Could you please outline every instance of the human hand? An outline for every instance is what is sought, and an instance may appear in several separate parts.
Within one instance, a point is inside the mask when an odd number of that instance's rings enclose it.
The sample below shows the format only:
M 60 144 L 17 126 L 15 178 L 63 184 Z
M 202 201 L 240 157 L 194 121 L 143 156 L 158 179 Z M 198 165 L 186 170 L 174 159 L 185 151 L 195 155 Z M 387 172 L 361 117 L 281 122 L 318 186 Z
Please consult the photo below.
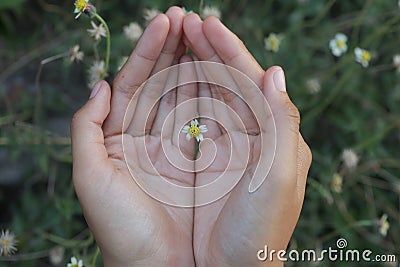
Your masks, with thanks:
M 211 205 L 197 208 L 194 215 L 192 209 L 176 208 L 161 204 L 144 193 L 132 179 L 124 161 L 123 145 L 128 145 L 130 152 L 142 147 L 138 144 L 145 140 L 147 151 L 153 164 L 157 165 L 159 173 L 176 184 L 194 186 L 195 177 L 193 173 L 178 170 L 171 167 L 163 154 L 157 153 L 161 148 L 159 131 L 167 113 L 181 102 L 196 97 L 196 88 L 182 87 L 164 97 L 159 106 L 150 113 L 149 120 L 143 121 L 147 104 L 152 103 L 159 94 L 147 94 L 145 90 L 137 102 L 133 103 L 132 122 L 127 129 L 122 129 L 124 114 L 135 91 L 148 77 L 174 63 L 182 55 L 181 34 L 183 15 L 180 9 L 172 8 L 167 13 L 170 25 L 170 30 L 165 16 L 161 15 L 149 25 L 135 50 L 115 80 L 110 106 L 110 93 L 108 85 L 103 82 L 99 91 L 74 117 L 72 128 L 74 167 L 74 183 L 86 218 L 102 251 L 105 264 L 114 266 L 157 265 L 189 266 L 195 263 L 200 266 L 256 264 L 256 251 L 266 243 L 273 249 L 285 248 L 298 218 L 304 194 L 305 181 L 311 156 L 309 151 L 298 131 L 298 114 L 286 94 L 274 90 L 273 77 L 276 72 L 268 70 L 263 83 L 263 71 L 234 35 L 220 25 L 212 25 L 213 18 L 208 19 L 211 30 L 202 29 L 202 21 L 192 14 L 185 19 L 186 38 L 187 44 L 200 59 L 225 63 L 242 71 L 255 81 L 269 101 L 277 126 L 277 156 L 266 182 L 255 194 L 248 194 L 247 189 L 254 165 L 249 165 L 242 180 L 233 192 Z M 220 97 L 235 109 L 245 111 L 242 116 L 250 116 L 244 105 L 236 102 L 231 95 L 202 87 L 198 93 Z M 207 183 L 222 171 L 224 160 L 216 160 L 209 170 L 196 174 L 196 185 Z M 221 152 L 228 150 L 225 135 L 219 131 L 218 126 L 209 122 L 209 133 Z M 193 155 L 193 143 L 183 141 L 180 148 L 188 159 Z M 261 140 L 257 135 L 249 138 L 256 149 Z M 171 138 L 179 133 L 180 126 L 174 125 L 170 131 Z M 255 130 L 252 118 L 247 118 L 246 129 Z M 177 143 L 172 143 L 165 150 L 178 152 Z M 133 153 L 129 156 L 133 164 L 142 160 Z M 263 210 L 254 210 L 254 205 L 261 203 L 268 206 Z M 262 151 L 255 149 L 251 151 L 256 157 L 265 156 Z M 143 168 L 149 179 L 154 179 L 157 175 Z M 193 107 L 185 116 L 194 116 L 198 107 Z M 290 159 L 291 164 L 283 166 L 282 159 Z M 139 125 L 146 125 L 145 130 L 134 126 Z M 199 102 L 200 117 L 203 108 Z M 185 56 L 181 62 L 191 60 Z M 245 223 L 237 218 L 246 218 Z M 175 113 L 178 118 L 182 113 Z M 178 121 L 185 120 L 181 116 Z M 139 164 L 135 168 L 144 167 Z
M 224 127 L 212 120 L 202 119 L 201 123 L 206 124 L 209 131 L 206 135 L 213 139 L 219 154 L 208 169 L 196 173 L 196 186 L 207 184 L 226 171 L 235 176 L 236 169 L 226 169 L 229 153 L 243 153 L 243 140 L 249 139 L 250 145 L 250 160 L 241 180 L 233 190 L 218 201 L 195 209 L 193 235 L 194 256 L 197 266 L 253 266 L 260 265 L 256 253 L 266 245 L 271 250 L 285 250 L 299 217 L 304 197 L 306 178 L 311 162 L 311 153 L 299 131 L 300 116 L 298 110 L 290 100 L 286 91 L 284 73 L 280 67 L 272 67 L 264 72 L 239 39 L 231 32 L 215 17 L 209 17 L 203 23 L 197 14 L 189 14 L 184 21 L 185 43 L 200 60 L 223 63 L 244 73 L 260 88 L 272 111 L 274 122 L 270 116 L 258 124 L 249 107 L 262 106 L 264 99 L 255 94 L 247 97 L 248 103 L 243 102 L 235 94 L 217 86 L 202 86 L 199 90 L 199 96 L 207 96 L 222 100 L 239 115 L 245 127 L 245 132 L 232 128 L 233 123 L 226 111 L 222 110 L 215 111 L 214 115 Z M 258 163 L 266 164 L 273 159 L 271 168 L 265 181 L 257 191 L 249 193 L 249 185 Z M 217 107 L 204 101 L 199 104 L 200 117 Z M 270 148 L 274 133 L 268 128 L 275 123 L 276 130 L 276 151 Z M 211 143 L 203 142 L 200 147 L 203 153 L 212 149 L 208 147 Z M 281 266 L 284 264 L 276 259 L 268 266 Z M 225 128 L 232 129 L 229 134 Z M 211 77 L 215 80 L 219 77 Z
M 153 199 L 140 189 L 132 178 L 124 159 L 122 139 L 130 144 L 129 151 L 139 153 L 136 145 L 145 139 L 148 152 L 152 162 L 159 166 L 158 171 L 163 175 L 176 183 L 193 185 L 194 177 L 193 172 L 185 172 L 172 168 L 162 153 L 158 153 L 161 147 L 158 129 L 160 129 L 166 112 L 176 105 L 174 95 L 183 96 L 180 91 L 194 92 L 184 86 L 177 89 L 178 93 L 169 93 L 151 113 L 145 130 L 136 128 L 147 114 L 141 114 L 155 95 L 150 92 L 160 88 L 149 88 L 141 93 L 132 118 L 132 125 L 127 129 L 122 129 L 125 112 L 132 97 L 142 83 L 155 73 L 176 63 L 185 50 L 181 40 L 184 13 L 180 8 L 172 7 L 164 14 L 158 15 L 148 26 L 127 62 L 114 80 L 112 94 L 109 85 L 104 81 L 97 84 L 89 101 L 74 116 L 71 126 L 73 162 L 73 179 L 76 191 L 88 224 L 101 250 L 105 266 L 189 266 L 194 265 L 192 242 L 193 209 L 178 208 L 165 205 Z M 183 153 L 193 150 L 193 142 L 187 142 L 181 146 Z M 146 178 L 151 179 L 155 174 L 146 172 L 145 167 L 139 165 Z M 168 150 L 177 150 L 177 146 L 171 144 Z M 184 101 L 183 97 L 178 97 L 177 101 Z M 190 98 L 196 96 L 186 95 Z

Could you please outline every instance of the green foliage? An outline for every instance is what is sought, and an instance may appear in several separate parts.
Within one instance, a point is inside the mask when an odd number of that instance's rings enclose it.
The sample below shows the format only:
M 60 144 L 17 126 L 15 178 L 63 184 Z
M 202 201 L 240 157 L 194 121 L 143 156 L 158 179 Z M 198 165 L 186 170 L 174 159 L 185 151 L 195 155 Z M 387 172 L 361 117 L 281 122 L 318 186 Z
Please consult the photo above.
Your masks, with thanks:
M 25 0 L 2 0 L 0 3 L 0 10 L 5 9 L 11 9 L 19 7 L 19 6 L 25 2 L 27 1 Z
M 350 248 L 368 248 L 376 254 L 395 254 L 400 258 L 400 178 L 400 76 L 393 64 L 393 56 L 400 53 L 400 11 L 396 1 L 363 1 L 308 0 L 288 1 L 266 0 L 244 1 L 225 0 L 221 1 L 204 1 L 206 5 L 217 6 L 222 12 L 222 21 L 241 38 L 263 68 L 278 64 L 285 69 L 289 94 L 299 109 L 302 117 L 301 132 L 313 151 L 313 163 L 309 174 L 307 192 L 301 216 L 289 248 L 307 249 L 335 247 L 337 238 L 346 237 Z M 82 256 L 87 264 L 91 262 L 97 246 L 89 233 L 71 183 L 71 156 L 68 125 L 72 115 L 88 98 L 86 70 L 94 59 L 99 59 L 105 50 L 104 40 L 97 45 L 97 50 L 93 52 L 93 41 L 85 32 L 90 26 L 89 20 L 83 16 L 78 21 L 74 20 L 72 1 L 44 1 L 0 0 L 0 174 L 0 194 L 0 228 L 8 228 L 15 232 L 19 241 L 17 255 L 28 255 L 32 260 L 20 260 L 17 266 L 44 266 L 49 263 L 48 252 L 58 244 L 66 248 L 64 264 L 73 255 Z M 199 1 L 127 0 L 123 1 L 95 1 L 97 8 L 110 27 L 112 42 L 109 80 L 111 81 L 123 56 L 128 56 L 134 45 L 124 37 L 122 27 L 135 21 L 144 26 L 143 8 L 156 8 L 163 11 L 175 4 L 197 12 Z M 86 55 L 83 63 L 71 65 L 67 57 L 45 64 L 40 78 L 41 94 L 37 94 L 35 79 L 41 59 L 65 53 L 75 44 L 79 44 Z M 329 42 L 340 31 L 348 36 L 348 50 L 341 58 L 334 57 L 329 48 Z M 369 68 L 364 68 L 354 60 L 354 47 L 364 48 L 373 53 Z M 273 32 L 284 36 L 278 52 L 266 51 L 263 39 Z M 341 155 L 345 148 L 352 148 L 360 159 L 357 167 L 353 169 L 345 168 Z M 381 236 L 377 222 L 383 214 L 387 214 L 390 226 L 387 236 Z M 331 185 L 335 172 L 344 178 L 341 192 L 335 192 Z M 356 262 L 323 262 L 318 266 L 361 266 Z M 320 86 L 318 93 L 310 87 L 310 79 L 318 82 Z M 287 266 L 309 266 L 310 263 L 288 263 Z M 11 266 L 0 258 L 0 266 Z M 387 266 L 375 264 L 370 266 Z

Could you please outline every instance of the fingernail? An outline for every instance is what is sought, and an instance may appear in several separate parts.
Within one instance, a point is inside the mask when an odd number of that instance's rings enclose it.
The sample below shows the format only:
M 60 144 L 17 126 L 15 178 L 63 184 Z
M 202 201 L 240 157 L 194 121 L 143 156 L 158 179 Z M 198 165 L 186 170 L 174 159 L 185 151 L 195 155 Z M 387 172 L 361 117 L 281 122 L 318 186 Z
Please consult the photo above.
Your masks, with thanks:
M 90 99 L 91 99 L 96 96 L 99 91 L 101 87 L 102 83 L 100 80 L 99 83 L 98 81 L 92 90 L 89 98 Z
M 284 73 L 282 69 L 280 68 L 273 73 L 273 78 L 274 84 L 276 89 L 283 92 L 286 92 L 286 86 Z

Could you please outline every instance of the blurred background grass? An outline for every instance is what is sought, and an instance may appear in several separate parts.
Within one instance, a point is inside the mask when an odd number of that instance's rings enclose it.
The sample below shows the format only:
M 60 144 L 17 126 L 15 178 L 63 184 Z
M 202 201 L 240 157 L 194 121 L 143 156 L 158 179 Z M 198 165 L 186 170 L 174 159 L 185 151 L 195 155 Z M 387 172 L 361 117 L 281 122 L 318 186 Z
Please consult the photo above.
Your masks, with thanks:
M 239 36 L 264 68 L 276 64 L 283 66 L 286 72 L 288 88 L 291 97 L 300 110 L 302 117 L 301 131 L 313 152 L 313 162 L 309 176 L 306 197 L 301 217 L 289 248 L 308 249 L 321 249 L 336 245 L 338 237 L 346 238 L 349 249 L 370 249 L 376 254 L 400 254 L 400 178 L 400 76 L 393 62 L 394 55 L 400 52 L 400 11 L 397 1 L 358 0 L 354 1 L 317 0 L 277 1 L 224 0 L 220 1 L 205 1 L 204 6 L 213 6 L 221 10 L 223 22 Z M 16 234 L 18 241 L 18 252 L 10 258 L 0 257 L 0 266 L 54 266 L 48 255 L 62 255 L 60 266 L 64 266 L 73 254 L 83 259 L 89 267 L 97 248 L 85 222 L 71 182 L 71 160 L 69 134 L 69 122 L 72 115 L 87 99 L 89 92 L 87 88 L 87 70 L 96 55 L 93 51 L 93 42 L 85 30 L 91 27 L 88 19 L 84 16 L 77 21 L 73 17 L 73 0 L 1 0 L 0 7 L 0 229 L 9 229 Z M 94 3 L 111 28 L 112 41 L 110 81 L 116 71 L 122 57 L 128 56 L 133 46 L 123 35 L 123 26 L 136 21 L 144 27 L 143 11 L 146 7 L 165 11 L 170 5 L 177 5 L 198 12 L 199 1 L 128 0 L 110 1 L 98 0 Z M 82 63 L 70 64 L 68 57 L 43 65 L 38 87 L 37 74 L 42 60 L 68 51 L 74 44 L 79 44 L 86 55 Z M 348 36 L 348 51 L 340 58 L 334 57 L 329 48 L 329 42 L 340 31 Z M 279 50 L 275 53 L 265 50 L 263 39 L 273 32 L 284 35 Z M 373 56 L 367 69 L 355 62 L 353 50 L 357 46 L 367 49 Z M 342 159 L 342 151 L 351 147 L 360 160 L 355 168 L 347 168 Z M 390 227 L 386 236 L 381 234 L 379 220 L 383 214 L 387 214 Z M 318 266 L 360 266 L 360 263 L 329 262 L 325 261 Z M 394 264 L 362 263 L 362 266 L 398 266 Z M 310 263 L 288 263 L 287 266 L 310 266 Z M 99 53 L 103 53 L 105 41 L 99 44 Z M 342 184 L 333 178 L 336 173 L 342 178 Z M 101 258 L 96 264 L 101 267 Z

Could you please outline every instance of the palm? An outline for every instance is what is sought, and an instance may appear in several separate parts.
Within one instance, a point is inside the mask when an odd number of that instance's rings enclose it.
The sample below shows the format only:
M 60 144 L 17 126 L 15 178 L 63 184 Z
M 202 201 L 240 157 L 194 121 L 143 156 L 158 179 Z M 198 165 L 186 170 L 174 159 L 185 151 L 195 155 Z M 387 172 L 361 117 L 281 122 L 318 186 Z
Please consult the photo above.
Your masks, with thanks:
M 131 255 L 132 262 L 142 260 L 152 255 L 158 255 L 149 259 L 153 263 L 158 261 L 161 263 L 168 259 L 170 250 L 173 246 L 187 256 L 186 263 L 192 252 L 191 246 L 192 234 L 192 210 L 172 207 L 156 201 L 143 192 L 134 181 L 125 164 L 120 135 L 105 138 L 106 149 L 109 155 L 107 163 L 110 172 L 107 176 L 111 178 L 102 192 L 95 192 L 103 197 L 92 209 L 97 210 L 96 218 L 91 218 L 95 223 L 95 236 L 102 236 L 98 240 L 99 244 L 108 244 L 103 247 L 113 247 L 120 255 L 115 256 L 124 258 Z M 159 138 L 147 137 L 147 151 L 152 161 L 158 168 L 161 175 L 175 182 L 179 180 L 183 183 L 193 179 L 193 174 L 183 172 L 176 169 L 172 171 L 162 153 L 158 153 L 160 148 Z M 131 144 L 127 150 L 139 152 L 131 155 L 142 155 L 135 144 L 142 141 L 142 137 L 133 137 L 129 135 L 124 135 L 125 144 Z M 139 166 L 146 175 L 145 179 L 150 179 L 150 175 L 158 178 L 158 174 L 149 172 L 146 166 Z M 108 228 L 111 223 L 113 231 L 97 235 L 96 230 Z M 132 161 L 141 162 L 139 157 L 131 157 Z M 143 254 L 143 259 L 136 257 Z M 166 149 L 176 149 L 174 146 Z M 104 210 L 104 203 L 108 205 Z
M 218 152 L 217 159 L 206 170 L 196 173 L 196 186 L 208 183 L 224 173 L 225 170 L 231 178 L 241 175 L 241 179 L 234 189 L 222 198 L 210 204 L 195 209 L 194 226 L 194 238 L 193 242 L 196 259 L 200 262 L 217 263 L 221 265 L 226 264 L 232 264 L 232 262 L 226 261 L 226 259 L 237 260 L 236 255 L 229 255 L 234 251 L 245 251 L 252 247 L 256 253 L 258 247 L 263 247 L 259 244 L 261 240 L 267 240 L 265 236 L 261 236 L 255 237 L 253 233 L 257 232 L 255 226 L 264 223 L 263 227 L 268 228 L 263 219 L 255 208 L 248 208 L 254 205 L 254 200 L 248 192 L 249 183 L 260 156 L 259 150 L 261 139 L 259 135 L 248 135 L 242 132 L 229 132 L 230 138 L 229 140 L 227 133 L 222 134 L 213 138 Z M 246 140 L 249 139 L 250 149 L 249 160 L 244 163 L 247 167 L 244 172 L 234 166 L 227 168 L 228 161 L 230 153 L 237 154 L 247 150 Z M 256 259 L 254 255 L 249 255 L 249 259 L 242 258 L 242 264 L 249 264 Z M 209 143 L 205 142 L 201 151 L 207 151 Z M 246 223 L 249 227 L 243 227 L 243 220 L 240 218 L 246 218 Z M 230 144 L 235 144 L 232 150 Z M 234 158 L 239 155 L 230 155 Z M 235 162 L 239 165 L 244 164 L 242 163 Z M 236 264 L 241 265 L 237 261 Z

